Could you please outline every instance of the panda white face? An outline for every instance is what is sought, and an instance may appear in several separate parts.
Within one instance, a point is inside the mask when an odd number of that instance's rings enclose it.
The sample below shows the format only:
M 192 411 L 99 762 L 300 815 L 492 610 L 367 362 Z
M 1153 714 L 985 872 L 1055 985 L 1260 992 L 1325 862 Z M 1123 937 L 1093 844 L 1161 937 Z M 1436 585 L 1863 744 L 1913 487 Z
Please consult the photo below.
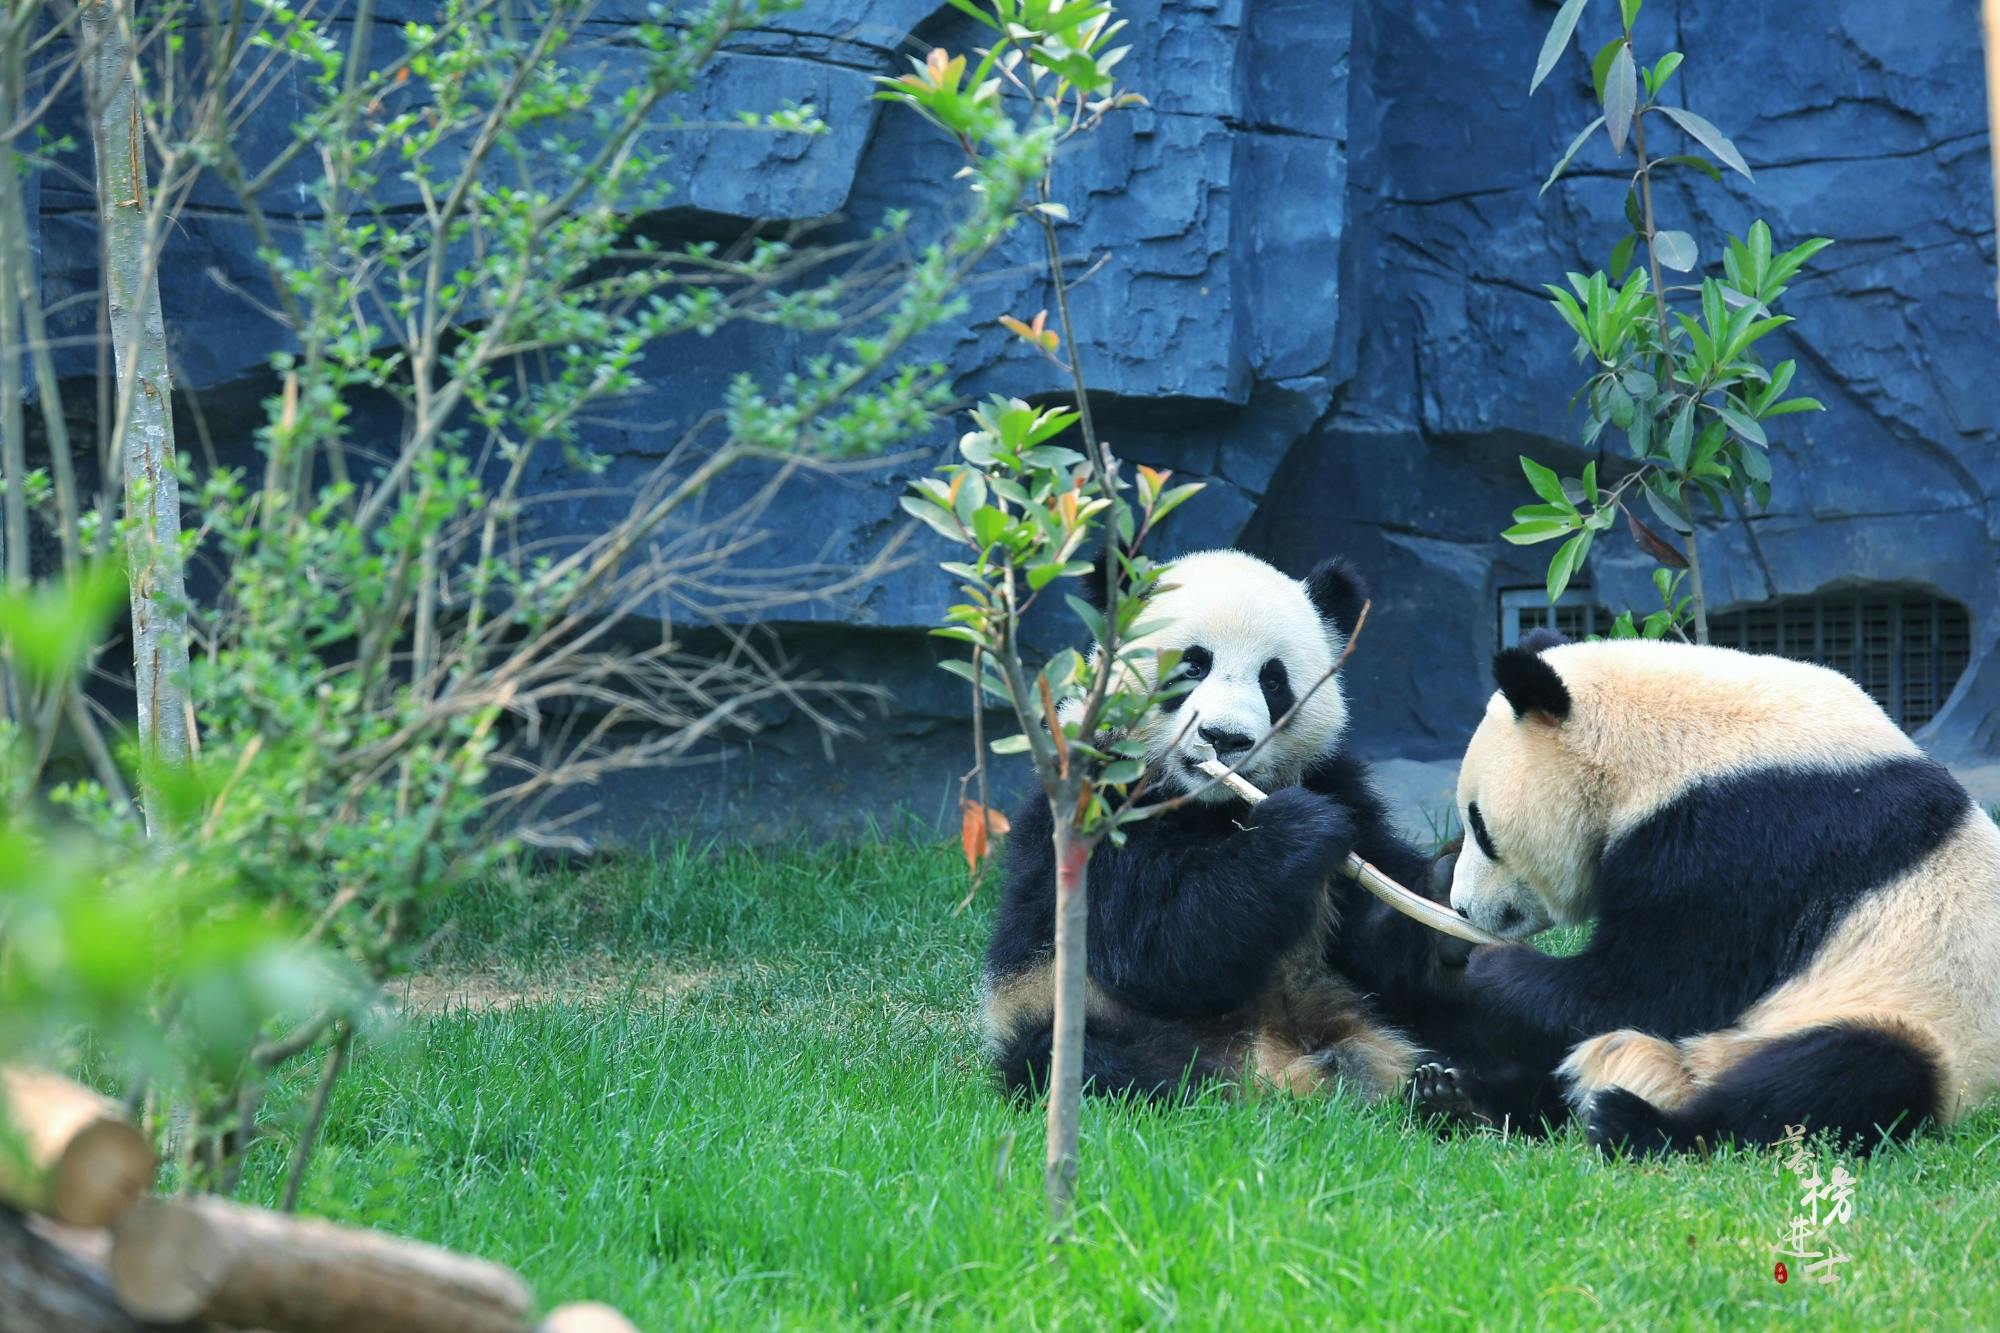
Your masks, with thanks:
M 1571 750 L 1564 732 L 1570 704 L 1554 668 L 1540 654 L 1511 650 L 1501 655 L 1529 678 L 1509 696 L 1510 678 L 1505 675 L 1469 745 L 1458 776 L 1457 811 L 1466 836 L 1453 870 L 1450 905 L 1474 924 L 1504 938 L 1523 938 L 1558 924 L 1573 924 L 1592 915 L 1604 823 L 1589 770 Z
M 1222 803 L 1235 798 L 1198 769 L 1200 759 L 1213 756 L 1268 792 L 1297 783 L 1311 761 L 1337 747 L 1348 717 L 1337 679 L 1325 679 L 1346 641 L 1340 614 L 1359 611 L 1361 586 L 1343 566 L 1325 566 L 1307 581 L 1294 580 L 1260 560 L 1236 551 L 1213 551 L 1179 558 L 1166 571 L 1145 618 L 1158 626 L 1137 644 L 1141 648 L 1178 649 L 1182 657 L 1172 679 L 1192 682 L 1192 688 L 1152 709 L 1137 730 L 1157 790 L 1200 793 L 1200 799 Z M 1298 704 L 1297 711 L 1284 729 L 1271 737 L 1275 723 Z

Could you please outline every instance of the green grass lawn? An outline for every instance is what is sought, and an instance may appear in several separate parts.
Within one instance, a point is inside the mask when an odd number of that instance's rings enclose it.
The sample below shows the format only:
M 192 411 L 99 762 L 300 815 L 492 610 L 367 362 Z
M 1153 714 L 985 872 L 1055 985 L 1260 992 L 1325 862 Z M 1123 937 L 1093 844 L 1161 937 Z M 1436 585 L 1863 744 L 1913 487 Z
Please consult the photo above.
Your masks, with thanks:
M 406 1028 L 358 1055 L 305 1192 L 306 1210 L 430 1239 L 517 1266 L 545 1301 L 602 1298 L 654 1329 L 696 1325 L 818 1327 L 895 1322 L 1043 1328 L 1160 1325 L 1241 1329 L 1279 1326 L 1671 1328 L 1725 1326 L 2000 1328 L 2000 1116 L 1989 1110 L 1951 1135 L 1859 1163 L 1853 1222 L 1836 1231 L 1851 1257 L 1837 1286 L 1774 1282 L 1775 1249 L 1796 1206 L 1795 1182 L 1766 1154 L 1648 1167 L 1605 1165 L 1574 1134 L 1539 1144 L 1476 1135 L 1443 1142 L 1398 1110 L 1329 1102 L 1202 1103 L 1166 1113 L 1094 1104 L 1086 1109 L 1077 1237 L 1059 1248 L 1044 1240 L 1041 1109 L 1008 1105 L 989 1085 L 972 1016 L 989 900 L 955 917 L 963 870 L 949 850 L 886 843 L 838 852 L 671 854 L 472 902 Z M 249 1196 L 272 1202 L 289 1146 L 281 1132 L 255 1150 Z M 301 1070 L 289 1092 L 292 1115 L 314 1071 Z

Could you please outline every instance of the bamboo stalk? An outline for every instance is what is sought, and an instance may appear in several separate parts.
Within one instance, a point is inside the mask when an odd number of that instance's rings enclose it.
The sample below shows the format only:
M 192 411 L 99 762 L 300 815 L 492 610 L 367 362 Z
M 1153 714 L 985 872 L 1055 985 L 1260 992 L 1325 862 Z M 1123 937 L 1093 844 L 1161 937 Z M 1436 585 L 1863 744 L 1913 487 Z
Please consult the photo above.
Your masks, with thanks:
M 1409 890 L 1350 851 L 1340 868 L 1342 874 L 1397 911 L 1438 931 L 1475 944 L 1498 944 L 1506 942 L 1446 908 Z M 1213 758 L 1200 762 L 1201 770 L 1253 805 L 1263 802 L 1267 794 Z
M 150 1146 L 119 1104 L 63 1077 L 12 1066 L 0 1068 L 0 1114 L 13 1129 L 18 1141 L 0 1148 L 0 1200 L 81 1228 L 106 1226 L 152 1185 L 156 1162 Z

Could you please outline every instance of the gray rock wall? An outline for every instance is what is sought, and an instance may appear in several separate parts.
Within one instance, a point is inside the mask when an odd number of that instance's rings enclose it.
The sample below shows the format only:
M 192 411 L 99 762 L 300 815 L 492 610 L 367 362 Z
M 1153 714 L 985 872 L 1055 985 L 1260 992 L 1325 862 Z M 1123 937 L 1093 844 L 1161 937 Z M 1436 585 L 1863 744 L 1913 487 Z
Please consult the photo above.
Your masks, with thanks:
M 1120 115 L 1061 164 L 1070 255 L 1108 258 L 1076 295 L 1082 356 L 1106 431 L 1124 455 L 1208 480 L 1211 489 L 1174 519 L 1168 549 L 1240 543 L 1299 573 L 1333 552 L 1356 558 L 1375 586 L 1377 604 L 1347 680 L 1361 746 L 1374 756 L 1441 761 L 1456 755 L 1485 698 L 1500 588 L 1538 582 L 1547 551 L 1508 548 L 1494 536 L 1526 495 L 1515 455 L 1580 467 L 1564 405 L 1577 377 L 1540 283 L 1602 265 L 1619 231 L 1619 168 L 1599 145 L 1541 200 L 1535 188 L 1591 109 L 1586 67 L 1573 53 L 1531 102 L 1527 79 L 1554 6 L 1549 0 L 1130 0 L 1126 77 L 1153 105 Z M 1777 439 L 1772 512 L 1710 526 L 1702 545 L 1717 607 L 1874 581 L 1936 590 L 1972 608 L 1973 663 L 1923 739 L 1962 766 L 2000 751 L 2000 467 L 1990 192 L 1976 13 L 1960 0 L 1836 0 L 1809 7 L 1649 0 L 1640 40 L 1690 53 L 1672 89 L 1737 139 L 1758 180 L 1665 190 L 1660 209 L 1708 252 L 1759 215 L 1786 241 L 1823 233 L 1839 240 L 1787 299 L 1799 323 L 1773 340 L 1802 363 L 1797 388 L 1828 403 Z M 968 757 L 963 685 L 934 668 L 938 642 L 924 637 L 950 593 L 923 538 L 908 565 L 848 595 L 789 611 L 776 637 L 802 666 L 883 686 L 888 698 L 831 750 L 800 720 L 772 712 L 763 733 L 700 768 L 623 781 L 599 797 L 612 828 L 715 826 L 755 836 L 942 814 Z M 726 234 L 753 219 L 835 219 L 833 235 L 867 226 L 889 208 L 916 208 L 921 226 L 949 204 L 953 150 L 913 116 L 869 100 L 871 74 L 900 72 L 905 54 L 976 45 L 978 28 L 938 0 L 809 0 L 804 11 L 737 45 L 686 109 L 692 118 L 810 98 L 833 128 L 812 142 L 681 132 L 673 135 L 679 194 L 649 228 L 664 237 Z M 218 193 L 184 217 L 162 278 L 180 380 L 223 435 L 249 436 L 273 333 L 250 313 L 262 281 L 244 222 Z M 757 556 L 771 565 L 856 560 L 896 535 L 906 465 L 788 487 Z M 610 414 L 596 442 L 634 476 L 736 367 L 789 365 L 799 350 L 735 333 L 654 356 L 651 395 Z M 966 396 L 1060 394 L 1056 372 L 985 321 L 1049 305 L 1029 235 L 990 264 L 972 327 L 931 340 Z M 88 201 L 52 176 L 39 196 L 42 287 L 52 302 L 95 285 Z M 1602 543 L 1588 576 L 1605 603 L 1647 605 L 1646 562 L 1617 538 Z M 556 516 L 572 529 L 604 522 L 610 512 L 580 500 Z M 1616 8 L 1605 0 L 1585 19 L 1582 44 L 1595 50 Z M 606 36 L 641 0 L 615 0 L 599 18 Z M 747 475 L 720 488 L 717 505 L 747 493 Z

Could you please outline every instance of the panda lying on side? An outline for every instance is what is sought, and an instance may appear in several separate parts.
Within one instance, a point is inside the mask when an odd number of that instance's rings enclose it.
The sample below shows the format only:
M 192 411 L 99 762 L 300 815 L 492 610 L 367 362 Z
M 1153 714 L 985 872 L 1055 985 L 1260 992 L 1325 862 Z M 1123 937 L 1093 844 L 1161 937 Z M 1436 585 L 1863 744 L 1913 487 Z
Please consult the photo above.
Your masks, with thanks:
M 1326 681 L 1241 771 L 1271 796 L 1255 809 L 1197 771 L 1196 746 L 1206 743 L 1225 764 L 1240 760 L 1338 659 L 1365 601 L 1361 583 L 1342 562 L 1324 563 L 1303 583 L 1244 553 L 1217 550 L 1174 560 L 1147 614 L 1158 627 L 1142 643 L 1183 652 L 1179 672 L 1195 686 L 1155 708 L 1142 727 L 1155 800 L 1206 787 L 1199 800 L 1131 827 L 1122 849 L 1101 843 L 1089 863 L 1085 1077 L 1093 1091 L 1164 1099 L 1203 1079 L 1239 1079 L 1247 1068 L 1297 1093 L 1339 1078 L 1368 1099 L 1396 1092 L 1427 1055 L 1419 1045 L 1463 1020 L 1448 996 L 1456 972 L 1441 965 L 1436 948 L 1457 943 L 1397 914 L 1335 872 L 1350 849 L 1408 886 L 1425 887 L 1428 862 L 1395 834 L 1361 764 L 1341 748 L 1348 714 L 1337 679 Z M 1006 884 L 987 958 L 985 1014 L 989 1043 L 1003 1081 L 1014 1090 L 1045 1088 L 1050 1061 L 1055 883 L 1049 809 L 1039 793 L 1015 816 L 1007 847 Z
M 2000 829 L 1852 683 L 1829 669 L 1720 648 L 1645 642 L 1560 643 L 1505 650 L 1494 663 L 1499 688 L 1468 748 L 1458 784 L 1459 813 L 1472 834 L 1455 864 L 1451 904 L 1487 930 L 1519 938 L 1552 924 L 1596 920 L 1588 946 L 1571 958 L 1506 944 L 1474 950 L 1464 980 L 1501 1046 L 1559 1072 L 1594 1144 L 1608 1151 L 1687 1151 L 1724 1140 L 1768 1145 L 1797 1123 L 1865 1149 L 1933 1120 L 1946 1125 L 2000 1089 Z

